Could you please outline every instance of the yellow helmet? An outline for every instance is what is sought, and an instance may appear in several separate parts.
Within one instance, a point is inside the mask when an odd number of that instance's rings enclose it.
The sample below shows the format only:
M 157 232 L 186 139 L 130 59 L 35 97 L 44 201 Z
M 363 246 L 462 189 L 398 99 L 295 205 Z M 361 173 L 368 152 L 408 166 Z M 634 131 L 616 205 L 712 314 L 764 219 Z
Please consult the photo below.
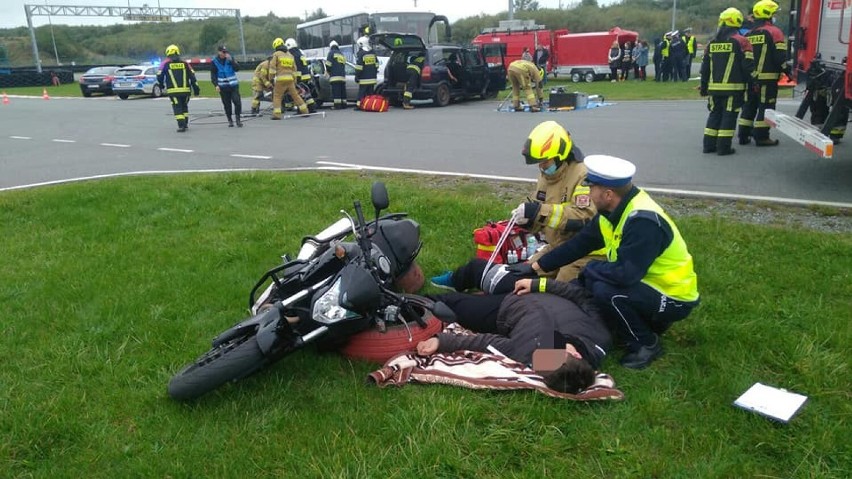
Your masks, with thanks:
M 529 135 L 523 147 L 522 153 L 527 164 L 534 164 L 554 159 L 560 161 L 564 161 L 567 159 L 572 147 L 572 141 L 569 133 L 560 125 L 556 122 L 551 120 L 543 122 L 536 126 Z
M 167 46 L 165 50 L 165 55 L 168 56 L 176 55 L 180 55 L 180 52 L 178 46 L 174 44 L 170 44 L 172 45 Z
M 725 10 L 720 14 L 719 19 L 719 26 L 737 27 L 741 27 L 743 22 L 743 16 L 740 10 L 730 7 Z
M 753 14 L 756 19 L 768 19 L 772 18 L 775 14 L 779 7 L 777 3 L 771 0 L 759 0 L 753 7 Z
M 282 46 L 284 45 L 284 40 L 281 38 L 275 38 L 272 43 L 272 47 L 273 49 L 277 49 Z

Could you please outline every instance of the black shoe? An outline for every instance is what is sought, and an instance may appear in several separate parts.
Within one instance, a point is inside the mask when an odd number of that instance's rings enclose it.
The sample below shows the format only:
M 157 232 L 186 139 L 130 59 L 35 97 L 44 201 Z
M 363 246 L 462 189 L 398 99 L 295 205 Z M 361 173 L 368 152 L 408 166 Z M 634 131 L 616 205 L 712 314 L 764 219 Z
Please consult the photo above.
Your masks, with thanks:
M 779 140 L 775 139 L 775 140 L 768 138 L 763 138 L 765 139 L 755 140 L 755 144 L 758 146 L 776 146 L 779 144 Z
M 650 365 L 655 360 L 663 355 L 662 343 L 659 337 L 656 337 L 655 345 L 649 346 L 642 345 L 637 351 L 629 353 L 622 357 L 620 364 L 626 368 L 637 369 L 643 369 Z
M 751 138 L 749 137 L 739 137 L 738 140 L 739 145 L 745 145 L 750 144 L 751 140 Z
M 234 127 L 234 122 L 231 120 L 229 120 L 228 123 L 228 127 Z
M 710 148 L 704 147 L 702 151 L 706 154 L 709 153 L 714 153 L 717 151 L 716 148 Z
M 187 131 L 187 128 L 185 127 L 179 127 L 176 131 L 179 133 L 183 133 Z
M 718 156 L 725 156 L 734 154 L 737 151 L 733 148 L 730 148 L 726 149 L 718 150 L 717 153 Z
M 243 121 L 242 123 L 241 119 L 237 119 L 236 122 L 236 126 L 240 128 L 244 127 L 243 126 Z

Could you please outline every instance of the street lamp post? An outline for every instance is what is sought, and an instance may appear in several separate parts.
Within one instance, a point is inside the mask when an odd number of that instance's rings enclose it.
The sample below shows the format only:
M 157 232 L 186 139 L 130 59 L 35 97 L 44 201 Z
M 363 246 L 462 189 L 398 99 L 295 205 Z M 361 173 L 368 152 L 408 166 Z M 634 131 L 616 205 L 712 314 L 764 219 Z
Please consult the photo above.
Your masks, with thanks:
M 672 16 L 671 31 L 675 31 L 676 19 L 677 0 L 674 0 L 673 5 Z

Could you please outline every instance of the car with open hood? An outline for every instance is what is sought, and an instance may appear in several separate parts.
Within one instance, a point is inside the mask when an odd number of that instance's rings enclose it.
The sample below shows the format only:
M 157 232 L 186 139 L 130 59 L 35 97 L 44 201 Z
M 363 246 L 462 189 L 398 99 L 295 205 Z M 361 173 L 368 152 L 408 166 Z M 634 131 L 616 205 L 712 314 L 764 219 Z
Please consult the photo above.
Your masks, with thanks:
M 384 86 L 381 92 L 394 105 L 400 105 L 408 76 L 406 69 L 411 57 L 423 55 L 425 60 L 421 70 L 420 86 L 413 92 L 413 100 L 432 100 L 436 106 L 447 106 L 451 101 L 475 98 L 491 98 L 506 87 L 506 71 L 502 61 L 504 53 L 501 45 L 485 45 L 469 46 L 447 43 L 426 45 L 420 36 L 412 34 L 388 33 L 378 33 L 370 36 L 370 41 L 379 54 L 389 56 L 384 72 Z M 500 57 L 500 61 L 488 62 L 486 58 Z M 454 71 L 453 76 L 460 81 L 452 81 L 450 71 Z

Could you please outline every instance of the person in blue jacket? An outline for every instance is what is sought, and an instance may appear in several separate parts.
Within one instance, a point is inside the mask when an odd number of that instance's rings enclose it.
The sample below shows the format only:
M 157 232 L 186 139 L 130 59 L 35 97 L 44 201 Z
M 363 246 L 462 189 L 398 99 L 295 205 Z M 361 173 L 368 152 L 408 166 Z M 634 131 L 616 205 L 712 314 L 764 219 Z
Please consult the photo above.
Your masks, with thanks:
M 229 128 L 234 126 L 233 116 L 236 115 L 236 125 L 242 128 L 241 113 L 242 106 L 239 90 L 239 82 L 236 73 L 239 69 L 239 65 L 232 57 L 225 46 L 222 45 L 218 47 L 217 55 L 211 59 L 211 80 L 216 90 L 220 96 L 228 122 Z

